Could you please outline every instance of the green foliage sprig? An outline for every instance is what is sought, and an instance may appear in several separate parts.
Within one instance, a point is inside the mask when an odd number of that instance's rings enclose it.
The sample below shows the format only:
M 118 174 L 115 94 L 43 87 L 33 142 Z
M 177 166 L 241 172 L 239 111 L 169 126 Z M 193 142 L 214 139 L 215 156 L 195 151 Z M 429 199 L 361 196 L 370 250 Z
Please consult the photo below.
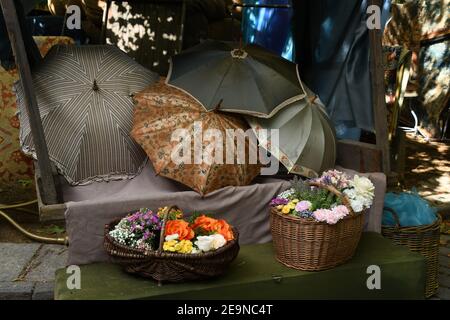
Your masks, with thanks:
M 322 188 L 312 187 L 305 181 L 297 177 L 293 177 L 295 178 L 291 181 L 291 185 L 294 191 L 293 195 L 290 197 L 293 199 L 305 200 L 311 202 L 312 206 L 310 211 L 313 211 L 320 208 L 325 209 L 329 209 L 333 206 L 342 204 L 340 198 L 335 195 L 327 190 Z

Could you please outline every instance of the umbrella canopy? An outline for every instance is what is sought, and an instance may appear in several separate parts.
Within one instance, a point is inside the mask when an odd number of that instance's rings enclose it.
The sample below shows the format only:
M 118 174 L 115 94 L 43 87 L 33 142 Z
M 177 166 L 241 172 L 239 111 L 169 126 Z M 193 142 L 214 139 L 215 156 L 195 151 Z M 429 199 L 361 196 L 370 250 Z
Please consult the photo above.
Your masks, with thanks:
M 223 111 L 240 113 L 268 119 L 285 106 L 304 97 L 305 93 L 300 84 L 296 64 L 269 52 L 265 49 L 253 44 L 246 45 L 241 50 L 237 44 L 208 40 L 173 57 L 167 79 L 167 83 L 183 90 L 195 97 L 208 111 L 218 108 Z
M 307 177 L 315 177 L 324 170 L 334 167 L 336 156 L 336 141 L 334 128 L 327 115 L 324 106 L 318 97 L 305 86 L 305 90 L 307 97 L 288 106 L 269 119 L 262 119 L 251 117 L 246 118 L 256 134 L 259 129 L 265 129 L 269 132 L 266 139 L 260 137 L 260 144 L 267 149 L 292 173 L 300 174 Z M 279 141 L 278 145 L 275 145 L 270 134 L 271 131 L 267 129 L 278 129 Z
M 198 102 L 189 95 L 180 90 L 160 82 L 146 89 L 135 96 L 136 105 L 133 128 L 131 133 L 134 138 L 145 150 L 153 164 L 156 173 L 182 183 L 186 185 L 203 195 L 226 186 L 236 186 L 247 185 L 260 173 L 258 164 L 249 164 L 249 151 L 257 146 L 256 140 L 245 139 L 245 161 L 238 162 L 237 158 L 227 161 L 225 152 L 230 152 L 230 146 L 237 150 L 239 139 L 232 138 L 229 146 L 226 137 L 240 130 L 253 133 L 244 120 L 235 116 L 218 112 L 206 112 Z M 195 154 L 199 151 L 203 158 L 199 161 L 195 159 Z M 216 136 L 209 136 L 208 132 L 215 132 Z M 200 139 L 200 144 L 196 146 L 195 139 Z M 204 155 L 211 155 L 210 159 Z
M 134 104 L 131 96 L 157 80 L 157 75 L 141 66 L 115 46 L 55 46 L 48 52 L 43 63 L 32 73 L 39 109 L 51 159 L 70 184 L 86 184 L 95 181 L 111 180 L 134 177 L 145 164 L 146 156 L 140 147 L 129 135 L 132 125 Z M 20 81 L 16 85 L 20 123 L 20 139 L 23 151 L 35 157 L 34 146 L 25 105 L 23 90 Z

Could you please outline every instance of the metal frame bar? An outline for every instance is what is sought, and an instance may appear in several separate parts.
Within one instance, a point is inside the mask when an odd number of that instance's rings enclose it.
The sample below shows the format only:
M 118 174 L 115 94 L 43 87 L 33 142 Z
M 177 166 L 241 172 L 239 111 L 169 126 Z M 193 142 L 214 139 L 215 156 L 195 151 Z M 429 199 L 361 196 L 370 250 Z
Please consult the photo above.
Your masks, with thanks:
M 48 150 L 36 97 L 34 90 L 32 76 L 19 21 L 16 9 L 13 0 L 0 0 L 1 5 L 11 44 L 15 57 L 16 63 L 24 90 L 24 97 L 32 135 L 36 153 L 38 160 L 38 169 L 40 173 L 40 178 L 38 181 L 42 190 L 41 198 L 45 204 L 55 204 L 62 201 L 61 193 L 57 189 L 57 183 L 56 170 L 53 169 L 50 160 Z
M 382 37 L 381 30 L 377 29 L 369 30 L 370 54 L 370 66 L 372 93 L 372 103 L 374 119 L 374 124 L 376 136 L 376 144 L 382 153 L 382 170 L 388 177 L 391 173 L 390 158 L 390 154 L 388 134 L 387 112 L 385 98 L 384 73 L 382 47 Z M 376 5 L 382 8 L 382 0 L 370 0 L 368 5 Z

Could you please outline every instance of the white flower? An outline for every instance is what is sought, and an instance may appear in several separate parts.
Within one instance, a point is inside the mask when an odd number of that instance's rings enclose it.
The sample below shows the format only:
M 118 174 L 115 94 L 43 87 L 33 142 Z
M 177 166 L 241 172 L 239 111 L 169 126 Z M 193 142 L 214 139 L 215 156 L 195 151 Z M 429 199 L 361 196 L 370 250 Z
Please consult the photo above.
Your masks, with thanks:
M 126 219 L 122 219 L 116 226 L 115 229 L 129 230 L 129 228 L 128 221 Z
M 192 254 L 196 254 L 201 252 L 202 251 L 198 249 L 194 247 L 193 247 L 191 252 Z
M 351 188 L 347 189 L 346 188 L 343 192 L 348 198 L 352 199 L 356 198 L 356 193 L 355 189 Z
M 171 235 L 168 235 L 165 237 L 165 241 L 177 240 L 179 237 L 180 236 L 176 233 L 175 233 Z
M 294 194 L 294 189 L 292 188 L 290 189 L 289 189 L 283 192 L 278 195 L 279 198 L 289 199 L 292 194 Z
M 225 245 L 226 241 L 224 237 L 220 234 L 212 234 L 214 235 L 204 236 L 198 236 L 196 241 L 195 244 L 198 248 L 200 250 L 204 252 L 215 250 Z
M 372 182 L 366 177 L 361 177 L 357 175 L 355 175 L 353 179 L 350 182 L 350 186 L 353 187 L 357 195 L 360 196 L 367 198 L 373 198 L 375 188 Z
M 361 200 L 351 200 L 350 198 L 350 204 L 354 212 L 358 213 L 364 210 L 364 206 Z
M 351 206 L 354 212 L 360 212 L 368 208 L 372 205 L 374 197 L 374 192 L 375 188 L 370 179 L 356 175 L 350 182 L 350 188 L 343 190 L 344 194 L 349 198 Z
M 109 232 L 110 236 L 120 243 L 126 245 L 127 243 L 127 241 L 130 237 L 131 233 L 127 230 L 117 228 Z

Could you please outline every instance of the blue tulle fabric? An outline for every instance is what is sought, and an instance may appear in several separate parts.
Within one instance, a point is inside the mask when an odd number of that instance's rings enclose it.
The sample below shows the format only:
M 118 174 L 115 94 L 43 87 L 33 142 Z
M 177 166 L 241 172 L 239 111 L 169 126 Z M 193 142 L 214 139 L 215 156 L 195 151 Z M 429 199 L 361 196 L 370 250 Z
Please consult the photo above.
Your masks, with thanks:
M 386 193 L 384 204 L 385 209 L 383 215 L 382 224 L 390 226 L 396 225 L 395 219 L 390 211 L 385 208 L 389 208 L 393 210 L 397 213 L 401 227 L 426 225 L 431 224 L 437 219 L 436 210 L 434 207 L 430 206 L 428 202 L 419 196 L 415 190 L 411 192 L 393 193 Z

